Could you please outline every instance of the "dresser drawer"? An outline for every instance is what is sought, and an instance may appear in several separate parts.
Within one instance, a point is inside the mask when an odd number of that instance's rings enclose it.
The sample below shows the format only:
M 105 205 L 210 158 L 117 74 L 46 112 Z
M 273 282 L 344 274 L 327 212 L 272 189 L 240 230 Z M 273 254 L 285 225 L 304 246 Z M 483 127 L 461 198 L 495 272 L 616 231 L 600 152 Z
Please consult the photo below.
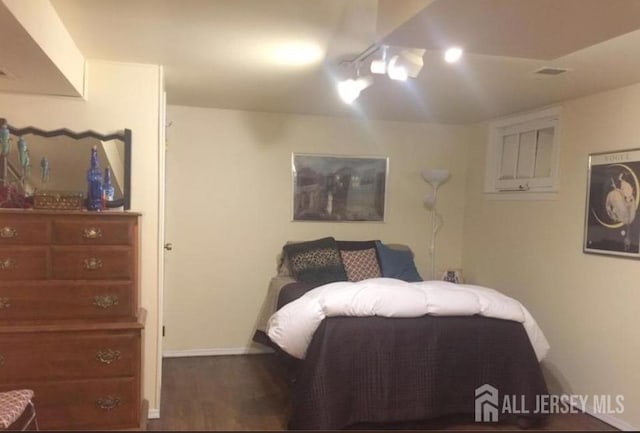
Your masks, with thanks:
M 110 283 L 86 281 L 82 282 L 76 282 L 42 281 L 37 283 L 14 281 L 0 281 L 0 321 L 13 320 L 46 320 L 69 319 L 103 319 L 129 317 L 135 317 L 137 310 L 137 302 L 136 291 L 131 283 Z
M 104 331 L 0 333 L 0 354 L 2 361 L 0 368 L 0 383 L 4 384 L 43 380 L 57 380 L 133 376 L 140 359 L 140 331 Z
M 47 276 L 47 247 L 18 247 L 0 246 L 0 282 L 10 280 L 34 280 L 45 279 Z
M 34 389 L 39 426 L 44 430 L 100 430 L 139 429 L 144 425 L 141 421 L 142 346 L 145 312 L 138 309 L 139 277 L 139 214 L 113 211 L 105 212 L 0 209 L 0 391 L 23 388 Z
M 105 246 L 101 247 L 51 247 L 51 279 L 87 280 L 99 279 L 104 280 L 130 280 L 133 275 L 133 260 L 131 248 L 127 247 Z
M 34 402 L 37 412 L 39 426 L 41 430 L 109 430 L 139 427 L 141 402 L 138 382 L 132 378 L 113 378 L 104 380 L 89 380 L 65 381 L 42 383 L 22 383 L 19 387 L 26 387 L 34 390 Z M 3 385 L 0 390 L 16 389 L 15 387 Z
M 129 218 L 104 217 L 102 218 L 62 218 L 53 220 L 52 237 L 52 243 L 56 245 L 133 245 L 135 219 Z
M 0 218 L 0 245 L 26 245 L 47 244 L 49 241 L 49 229 L 48 220 L 32 216 L 22 216 L 5 215 Z

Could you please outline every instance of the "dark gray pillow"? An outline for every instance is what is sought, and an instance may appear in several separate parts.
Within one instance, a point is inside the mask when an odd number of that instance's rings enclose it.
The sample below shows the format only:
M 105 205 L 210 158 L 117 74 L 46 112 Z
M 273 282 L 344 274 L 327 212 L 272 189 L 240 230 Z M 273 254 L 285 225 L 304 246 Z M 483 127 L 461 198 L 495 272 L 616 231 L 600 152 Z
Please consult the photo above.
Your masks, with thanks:
M 296 280 L 303 282 L 324 284 L 337 281 L 347 281 L 347 275 L 334 237 L 328 237 L 311 241 L 285 245 L 283 250 L 289 264 L 291 273 Z
M 365 250 L 373 248 L 374 249 L 376 248 L 376 244 L 374 240 L 368 241 L 342 241 L 338 240 L 336 242 L 339 250 L 344 251 Z

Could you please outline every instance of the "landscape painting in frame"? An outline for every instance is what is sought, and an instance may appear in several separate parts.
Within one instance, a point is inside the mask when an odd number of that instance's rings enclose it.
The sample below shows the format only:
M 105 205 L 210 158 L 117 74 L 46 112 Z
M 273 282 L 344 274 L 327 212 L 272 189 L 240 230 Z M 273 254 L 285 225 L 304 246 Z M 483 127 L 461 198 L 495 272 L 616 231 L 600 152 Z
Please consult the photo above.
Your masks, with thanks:
M 638 205 L 640 201 L 640 148 L 630 150 L 591 154 L 589 160 L 588 186 L 585 223 L 585 232 L 584 251 L 590 253 L 606 254 L 640 258 L 640 219 L 638 215 Z
M 374 221 L 383 222 L 385 215 L 385 197 L 388 166 L 388 157 L 358 157 L 303 154 L 292 154 L 293 189 L 293 221 Z

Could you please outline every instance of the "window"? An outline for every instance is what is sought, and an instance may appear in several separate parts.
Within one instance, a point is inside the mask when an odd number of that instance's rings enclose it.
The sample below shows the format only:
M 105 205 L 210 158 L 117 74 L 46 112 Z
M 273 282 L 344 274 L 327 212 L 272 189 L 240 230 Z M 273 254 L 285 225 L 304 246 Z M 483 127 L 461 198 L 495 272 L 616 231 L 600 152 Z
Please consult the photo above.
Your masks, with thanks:
M 552 108 L 543 111 L 496 121 L 490 125 L 485 188 L 485 192 L 492 193 L 516 193 L 520 195 L 526 193 L 557 192 L 557 175 L 559 151 L 558 144 L 560 108 Z

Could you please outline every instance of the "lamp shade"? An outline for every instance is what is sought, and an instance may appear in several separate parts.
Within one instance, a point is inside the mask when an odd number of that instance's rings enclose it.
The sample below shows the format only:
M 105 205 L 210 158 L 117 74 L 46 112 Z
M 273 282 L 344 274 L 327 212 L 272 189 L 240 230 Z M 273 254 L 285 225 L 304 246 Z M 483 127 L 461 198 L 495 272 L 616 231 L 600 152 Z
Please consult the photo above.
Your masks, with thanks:
M 425 169 L 420 173 L 425 181 L 430 184 L 434 187 L 437 187 L 448 180 L 450 174 L 449 170 L 443 169 Z

